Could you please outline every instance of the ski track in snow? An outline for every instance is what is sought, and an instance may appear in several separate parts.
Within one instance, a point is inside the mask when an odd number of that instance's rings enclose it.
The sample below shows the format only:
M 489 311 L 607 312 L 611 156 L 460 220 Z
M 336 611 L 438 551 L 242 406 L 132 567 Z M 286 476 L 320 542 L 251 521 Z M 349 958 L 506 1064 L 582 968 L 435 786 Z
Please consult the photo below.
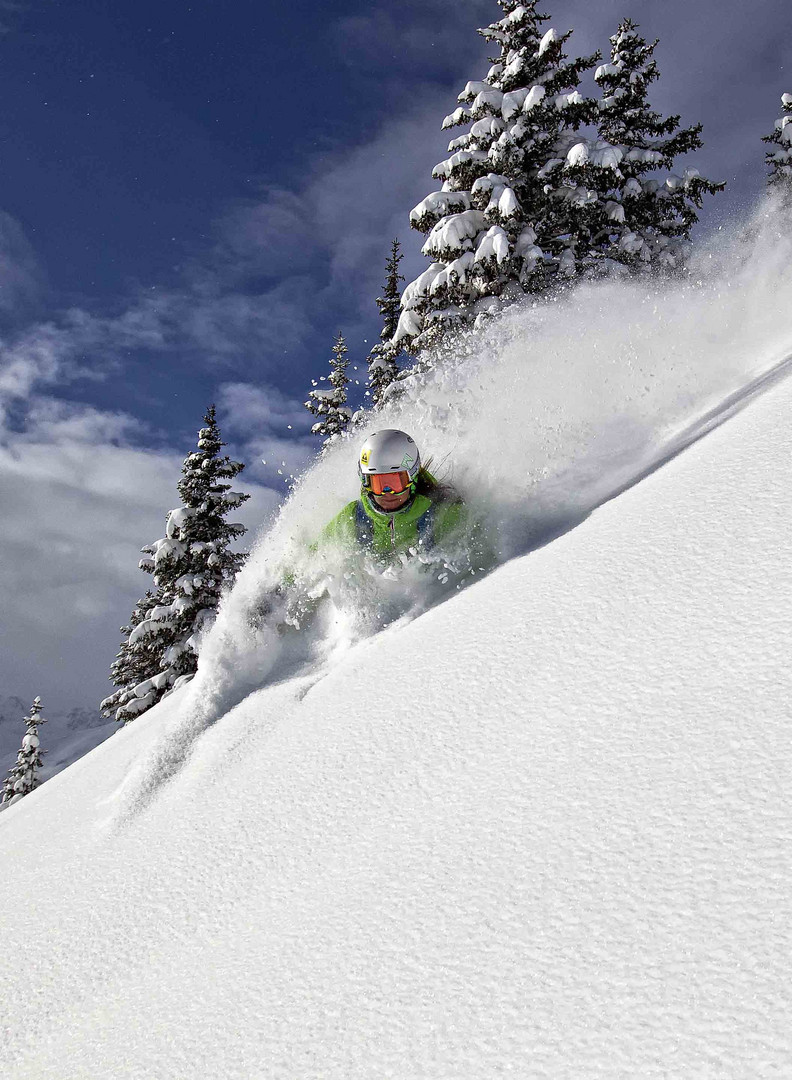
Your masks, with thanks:
M 768 198 L 737 242 L 723 238 L 698 256 L 688 281 L 672 286 L 620 283 L 578 288 L 569 298 L 544 307 L 516 309 L 484 331 L 465 337 L 442 367 L 410 386 L 404 400 L 381 414 L 376 426 L 398 426 L 414 434 L 423 450 L 494 526 L 500 562 L 536 550 L 579 525 L 592 511 L 656 470 L 788 374 L 792 360 L 786 310 L 792 276 L 792 241 L 778 229 L 778 207 Z M 203 647 L 198 676 L 182 695 L 180 720 L 127 778 L 118 799 L 117 823 L 132 821 L 181 769 L 203 732 L 250 693 L 275 681 L 323 679 L 342 655 L 392 621 L 417 617 L 453 592 L 405 567 L 395 584 L 369 579 L 363 594 L 343 587 L 344 568 L 327 555 L 321 565 L 305 549 L 335 512 L 356 493 L 356 451 L 369 428 L 363 428 L 318 461 L 301 480 L 273 528 L 260 539 Z M 296 567 L 307 590 L 339 581 L 319 620 L 285 641 L 276 628 L 278 617 L 257 618 L 257 609 L 282 578 L 283 566 Z

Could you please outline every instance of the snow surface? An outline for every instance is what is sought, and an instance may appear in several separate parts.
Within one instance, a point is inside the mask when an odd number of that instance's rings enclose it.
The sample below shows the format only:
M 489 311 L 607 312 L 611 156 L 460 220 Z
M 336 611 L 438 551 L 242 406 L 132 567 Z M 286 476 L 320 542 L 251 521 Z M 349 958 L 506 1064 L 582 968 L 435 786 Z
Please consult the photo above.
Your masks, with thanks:
M 792 1052 L 792 831 L 789 639 L 792 628 L 790 362 L 790 252 L 771 215 L 747 233 L 755 251 L 708 253 L 716 275 L 664 293 L 613 284 L 575 294 L 574 306 L 522 311 L 472 340 L 471 351 L 387 413 L 457 464 L 453 479 L 469 496 L 486 491 L 506 566 L 427 609 L 430 578 L 410 575 L 349 594 L 333 586 L 332 558 L 319 567 L 331 596 L 315 626 L 280 636 L 259 609 L 283 562 L 299 560 L 291 536 L 309 537 L 354 488 L 354 443 L 340 442 L 312 469 L 242 572 L 205 643 L 197 679 L 0 816 L 0 864 L 12 885 L 2 907 L 3 1050 L 16 1078 L 202 1078 L 312 1080 L 525 1077 L 570 1078 L 762 1078 L 788 1075 Z M 410 595 L 383 630 L 382 601 L 400 594 Z

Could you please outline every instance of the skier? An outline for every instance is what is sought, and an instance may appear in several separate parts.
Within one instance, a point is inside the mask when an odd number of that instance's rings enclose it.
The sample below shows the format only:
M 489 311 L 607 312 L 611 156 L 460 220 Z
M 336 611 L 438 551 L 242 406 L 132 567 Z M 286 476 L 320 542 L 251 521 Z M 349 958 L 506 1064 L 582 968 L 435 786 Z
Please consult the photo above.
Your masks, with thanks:
M 445 585 L 451 578 L 457 585 L 495 564 L 495 555 L 481 522 L 473 518 L 464 502 L 451 487 L 438 481 L 421 461 L 419 450 L 413 438 L 399 429 L 383 429 L 370 435 L 359 451 L 358 468 L 361 487 L 360 496 L 345 506 L 306 550 L 309 558 L 329 546 L 339 547 L 349 556 L 366 553 L 382 564 L 411 561 L 441 569 L 438 579 Z M 328 581 L 323 577 L 316 583 L 290 567 L 285 569 L 281 584 L 258 602 L 258 616 L 270 618 L 275 610 L 275 623 L 280 630 L 302 628 L 314 613 Z
M 417 554 L 420 549 L 427 550 L 434 546 L 465 546 L 474 569 L 482 568 L 481 524 L 472 522 L 465 504 L 450 488 L 440 483 L 422 463 L 417 445 L 407 433 L 397 429 L 383 429 L 370 435 L 361 448 L 358 467 L 361 484 L 360 497 L 347 505 L 325 529 L 321 540 L 350 545 L 356 544 L 385 559 L 400 553 Z

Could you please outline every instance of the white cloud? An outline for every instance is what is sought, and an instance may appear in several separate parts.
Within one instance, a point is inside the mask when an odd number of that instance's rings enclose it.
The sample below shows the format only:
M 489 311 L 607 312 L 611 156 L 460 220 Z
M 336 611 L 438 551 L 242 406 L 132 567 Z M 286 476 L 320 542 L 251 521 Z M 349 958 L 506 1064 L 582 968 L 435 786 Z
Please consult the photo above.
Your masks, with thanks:
M 34 252 L 18 222 L 7 213 L 0 211 L 0 312 L 18 312 L 20 307 L 26 308 L 36 301 L 41 291 L 41 275 Z M 3 26 L 0 21 L 0 34 Z
M 43 326 L 23 342 L 2 350 L 2 360 L 0 364 L 0 405 L 5 404 L 10 400 L 27 397 L 37 384 L 54 382 L 61 376 L 63 362 L 63 357 L 53 338 L 53 331 L 51 327 Z
M 13 28 L 13 16 L 25 11 L 29 5 L 18 0 L 0 0 L 0 34 L 5 34 L 10 33 Z
M 287 480 L 303 471 L 321 445 L 316 437 L 310 435 L 310 428 L 314 419 L 300 402 L 284 394 L 275 388 L 244 383 L 230 383 L 222 386 L 218 398 L 218 412 L 222 431 L 227 432 L 240 452 L 240 458 L 248 463 L 245 475 L 264 483 L 268 483 L 284 494 L 287 490 Z
M 476 27 L 487 25 L 499 17 L 499 12 L 491 0 L 403 0 L 392 8 L 372 8 L 365 13 L 344 17 L 337 21 L 334 36 L 340 56 L 357 71 L 381 79 L 386 78 L 396 47 L 399 51 L 399 73 L 416 73 L 420 82 L 431 76 L 434 81 L 460 76 L 460 69 L 486 55 L 487 47 L 475 32 Z M 400 92 L 406 96 L 416 92 L 410 79 Z
M 213 263 L 217 271 L 227 282 L 244 282 L 246 278 L 260 275 L 278 278 L 308 273 L 315 268 L 316 243 L 301 192 L 293 192 L 269 186 L 263 186 L 260 199 L 235 200 L 216 222 L 217 246 L 213 254 Z
M 4 417 L 7 409 L 13 402 L 23 402 L 40 388 L 68 382 L 78 378 L 87 379 L 101 378 L 112 367 L 114 354 L 103 328 L 103 321 L 93 318 L 78 309 L 64 313 L 58 325 L 52 321 L 35 324 L 9 341 L 0 341 L 0 422 Z M 94 350 L 101 350 L 101 360 L 88 361 L 85 355 Z
M 238 382 L 225 384 L 221 387 L 218 402 L 226 429 L 240 433 L 254 429 L 268 431 L 280 430 L 285 432 L 289 424 L 295 429 L 295 436 L 310 429 L 312 418 L 301 403 L 274 387 Z
M 238 203 L 218 223 L 217 263 L 250 273 L 306 273 L 306 266 L 314 267 L 310 284 L 300 276 L 302 319 L 325 322 L 332 312 L 334 333 L 341 328 L 356 349 L 364 328 L 377 319 L 375 300 L 383 280 L 392 237 L 400 237 L 406 254 L 404 274 L 418 273 L 425 261 L 419 252 L 423 239 L 409 229 L 409 209 L 439 184 L 431 178 L 432 167 L 444 155 L 448 139 L 440 129 L 442 118 L 453 103 L 454 95 L 434 85 L 415 85 L 415 101 L 382 126 L 377 135 L 360 146 L 318 156 L 300 188 L 289 192 L 274 188 L 266 188 L 261 198 Z M 313 371 L 322 371 L 324 366 L 321 360 Z
M 411 206 L 437 185 L 431 178 L 431 167 L 446 150 L 439 122 L 454 96 L 434 85 L 415 86 L 415 101 L 386 123 L 375 137 L 359 147 L 318 156 L 299 187 L 292 191 L 267 186 L 260 198 L 236 202 L 217 218 L 213 248 L 188 264 L 180 281 L 130 294 L 119 313 L 101 315 L 75 307 L 0 344 L 0 406 L 12 399 L 21 401 L 38 388 L 85 377 L 103 378 L 112 372 L 122 377 L 128 354 L 187 357 L 206 371 L 221 365 L 230 376 L 243 365 L 247 377 L 251 364 L 269 383 L 301 354 L 320 329 L 345 330 L 353 350 L 362 351 L 362 338 L 377 316 L 374 300 L 381 285 L 390 242 L 395 234 L 402 239 L 407 257 L 402 267 L 409 276 L 423 266 L 418 235 L 410 233 L 407 214 Z
M 99 316 L 75 307 L 60 314 L 60 318 L 36 324 L 6 340 L 0 340 L 0 420 L 13 402 L 22 403 L 39 390 L 80 380 L 102 380 L 113 374 L 122 386 L 124 367 L 130 353 L 188 357 L 206 371 L 221 365 L 229 373 L 235 365 L 249 366 L 251 358 L 279 357 L 302 348 L 311 329 L 306 310 L 306 297 L 312 294 L 308 283 L 300 278 L 287 278 L 262 293 L 246 293 L 228 288 L 216 270 L 208 268 L 189 285 L 171 289 L 150 290 L 129 299 L 126 307 L 119 315 Z
M 35 686 L 60 704 L 88 704 L 103 688 L 103 680 L 117 645 L 117 627 L 125 621 L 137 596 L 145 592 L 145 578 L 136 568 L 139 548 L 161 532 L 165 512 L 174 498 L 179 463 L 175 455 L 152 453 L 102 440 L 102 435 L 113 428 L 113 418 L 97 419 L 77 411 L 69 418 L 43 418 L 39 430 L 28 430 L 20 438 L 6 433 L 0 453 L 0 503 L 3 508 L 2 541 L 0 547 L 0 587 L 3 597 L 3 649 L 0 661 L 0 677 L 7 688 L 28 697 Z M 55 410 L 37 407 L 33 410 L 45 413 Z
M 34 444 L 45 445 L 51 444 L 56 447 L 68 447 L 72 444 L 85 445 L 117 444 L 121 442 L 131 444 L 136 437 L 141 438 L 143 434 L 143 426 L 139 421 L 125 413 L 100 410 L 86 405 L 76 405 L 53 398 L 37 397 L 30 400 L 24 431 L 16 436 L 15 442 L 18 447 Z

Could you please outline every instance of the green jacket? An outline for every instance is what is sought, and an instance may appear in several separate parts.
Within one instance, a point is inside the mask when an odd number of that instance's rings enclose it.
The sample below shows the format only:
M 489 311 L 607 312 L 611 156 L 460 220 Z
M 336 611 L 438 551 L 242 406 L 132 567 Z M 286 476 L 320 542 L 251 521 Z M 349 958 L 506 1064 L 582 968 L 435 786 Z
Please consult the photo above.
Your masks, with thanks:
M 362 493 L 360 499 L 351 502 L 324 528 L 320 543 L 337 543 L 351 548 L 356 545 L 370 550 L 376 555 L 386 559 L 392 555 L 407 551 L 411 548 L 428 550 L 437 544 L 444 546 L 455 541 L 465 543 L 467 533 L 472 529 L 467 509 L 462 501 L 449 501 L 436 496 L 418 494 L 404 507 L 392 513 L 377 509 L 367 495 Z

